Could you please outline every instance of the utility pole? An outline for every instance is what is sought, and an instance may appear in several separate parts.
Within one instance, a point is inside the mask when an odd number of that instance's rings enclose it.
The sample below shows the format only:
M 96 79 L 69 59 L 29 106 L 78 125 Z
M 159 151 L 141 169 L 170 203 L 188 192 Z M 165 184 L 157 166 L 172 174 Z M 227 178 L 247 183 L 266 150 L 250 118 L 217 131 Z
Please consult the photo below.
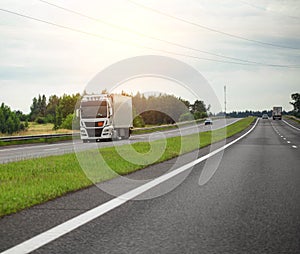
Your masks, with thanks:
M 226 99 L 226 85 L 224 85 L 224 106 L 225 118 L 226 116 L 226 102 L 227 104 Z

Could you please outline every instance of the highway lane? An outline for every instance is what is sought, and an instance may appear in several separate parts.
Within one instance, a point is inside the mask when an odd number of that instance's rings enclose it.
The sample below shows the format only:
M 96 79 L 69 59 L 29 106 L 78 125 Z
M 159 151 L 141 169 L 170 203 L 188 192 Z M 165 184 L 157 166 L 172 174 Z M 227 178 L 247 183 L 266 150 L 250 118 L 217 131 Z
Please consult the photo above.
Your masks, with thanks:
M 213 126 L 206 126 L 202 123 L 196 126 L 184 126 L 180 128 L 180 131 L 177 129 L 145 134 L 135 135 L 131 136 L 129 140 L 122 140 L 115 142 L 98 142 L 95 146 L 95 144 L 84 143 L 80 140 L 76 140 L 59 143 L 49 144 L 37 144 L 25 145 L 14 147 L 0 147 L 0 163 L 4 163 L 32 158 L 46 157 L 47 156 L 65 154 L 74 152 L 74 146 L 76 146 L 76 151 L 86 150 L 97 147 L 106 147 L 116 145 L 121 145 L 129 143 L 133 143 L 141 141 L 145 141 L 159 139 L 166 137 L 179 136 L 181 130 L 181 135 L 187 135 L 195 132 L 199 132 L 221 128 L 225 125 L 229 125 L 240 119 L 226 119 L 226 120 L 218 119 L 214 121 Z
M 300 128 L 296 127 L 297 125 L 292 122 L 276 121 L 272 121 L 271 124 L 277 134 L 282 140 L 284 142 L 290 146 L 295 149 L 300 148 L 299 136 L 300 134 Z
M 225 150 L 223 157 L 218 169 L 211 180 L 203 186 L 198 185 L 200 174 L 205 166 L 205 161 L 195 166 L 183 183 L 172 191 L 158 198 L 136 201 L 130 201 L 52 242 L 38 249 L 33 253 L 273 253 L 300 253 L 300 247 L 300 152 L 299 147 L 293 148 L 291 144 L 300 145 L 300 133 L 280 121 L 260 120 L 253 132 Z M 15 245 L 30 237 L 31 231 L 40 232 L 95 206 L 98 201 L 105 202 L 111 199 L 108 195 L 94 187 L 87 190 L 81 191 L 12 216 L 6 217 L 0 221 L 1 238 L 0 245 L 2 250 Z M 159 191 L 167 184 L 171 184 L 179 175 L 153 188 L 153 192 Z M 163 167 L 164 163 L 156 166 L 153 171 Z M 146 169 L 137 173 L 145 172 L 150 169 Z

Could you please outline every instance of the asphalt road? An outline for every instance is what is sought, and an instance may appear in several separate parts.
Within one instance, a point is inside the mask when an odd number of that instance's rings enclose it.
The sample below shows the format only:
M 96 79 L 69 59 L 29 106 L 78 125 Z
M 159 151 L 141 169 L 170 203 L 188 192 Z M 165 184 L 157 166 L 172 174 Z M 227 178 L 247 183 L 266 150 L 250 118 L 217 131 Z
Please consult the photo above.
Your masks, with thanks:
M 34 253 L 240 253 L 300 253 L 300 132 L 281 121 L 260 120 L 254 130 L 248 135 L 225 150 L 218 168 L 212 178 L 203 186 L 198 185 L 200 175 L 205 169 L 207 161 L 203 161 L 194 167 L 180 185 L 166 194 L 155 198 L 136 201 L 129 201 L 124 204 L 34 251 Z M 11 216 L 0 219 L 0 250 L 4 250 L 15 245 L 88 210 L 113 198 L 109 195 L 95 187 L 70 194 Z M 155 172 L 176 161 L 172 160 L 132 174 L 138 179 L 150 174 L 155 175 Z M 166 185 L 170 186 L 186 173 L 182 173 L 155 187 L 145 196 L 162 191 Z M 208 152 L 204 148 L 199 156 Z
M 187 135 L 195 132 L 199 132 L 221 128 L 225 125 L 231 124 L 240 119 L 226 119 L 226 123 L 224 119 L 218 119 L 214 121 L 212 126 L 204 126 L 203 123 L 198 125 L 192 126 L 185 126 L 180 128 L 180 130 L 176 129 L 172 130 L 158 132 L 146 134 L 136 135 L 131 136 L 129 140 L 122 140 L 114 142 L 99 142 L 95 144 L 84 143 L 80 140 L 76 140 L 58 143 L 50 144 L 37 144 L 25 145 L 10 147 L 0 147 L 0 163 L 5 163 L 22 160 L 30 158 L 36 158 L 63 154 L 70 153 L 74 152 L 74 146 L 77 151 L 85 150 L 98 147 L 106 147 L 116 145 L 120 145 L 128 143 L 132 143 L 142 141 L 160 139 L 164 137 L 169 137 L 176 136 L 180 135 L 181 130 L 181 135 Z

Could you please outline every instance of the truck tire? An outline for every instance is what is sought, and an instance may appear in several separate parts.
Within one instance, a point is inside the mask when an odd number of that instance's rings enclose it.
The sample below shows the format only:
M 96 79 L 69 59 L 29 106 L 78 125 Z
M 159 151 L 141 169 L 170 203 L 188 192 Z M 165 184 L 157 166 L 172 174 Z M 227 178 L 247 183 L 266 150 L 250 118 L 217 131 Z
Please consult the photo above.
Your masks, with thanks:
M 127 139 L 125 140 L 129 139 L 130 135 L 130 129 L 124 129 L 125 134 L 122 139 Z
M 112 137 L 111 136 L 111 141 L 115 141 L 119 140 L 119 134 L 118 130 L 113 130 Z

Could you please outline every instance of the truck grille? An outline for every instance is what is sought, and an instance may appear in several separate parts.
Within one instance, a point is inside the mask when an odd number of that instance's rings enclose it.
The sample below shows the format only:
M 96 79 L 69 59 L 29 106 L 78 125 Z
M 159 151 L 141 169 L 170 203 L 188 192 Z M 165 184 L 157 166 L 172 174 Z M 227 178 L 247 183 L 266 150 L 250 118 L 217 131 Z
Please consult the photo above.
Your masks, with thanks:
M 96 122 L 84 122 L 85 126 L 88 127 L 103 127 L 104 125 L 104 121 L 98 121 Z
M 100 128 L 102 129 L 87 129 L 88 136 L 91 137 L 101 137 L 102 131 L 104 129 Z
M 88 127 L 97 127 L 95 122 L 85 122 L 85 126 Z

